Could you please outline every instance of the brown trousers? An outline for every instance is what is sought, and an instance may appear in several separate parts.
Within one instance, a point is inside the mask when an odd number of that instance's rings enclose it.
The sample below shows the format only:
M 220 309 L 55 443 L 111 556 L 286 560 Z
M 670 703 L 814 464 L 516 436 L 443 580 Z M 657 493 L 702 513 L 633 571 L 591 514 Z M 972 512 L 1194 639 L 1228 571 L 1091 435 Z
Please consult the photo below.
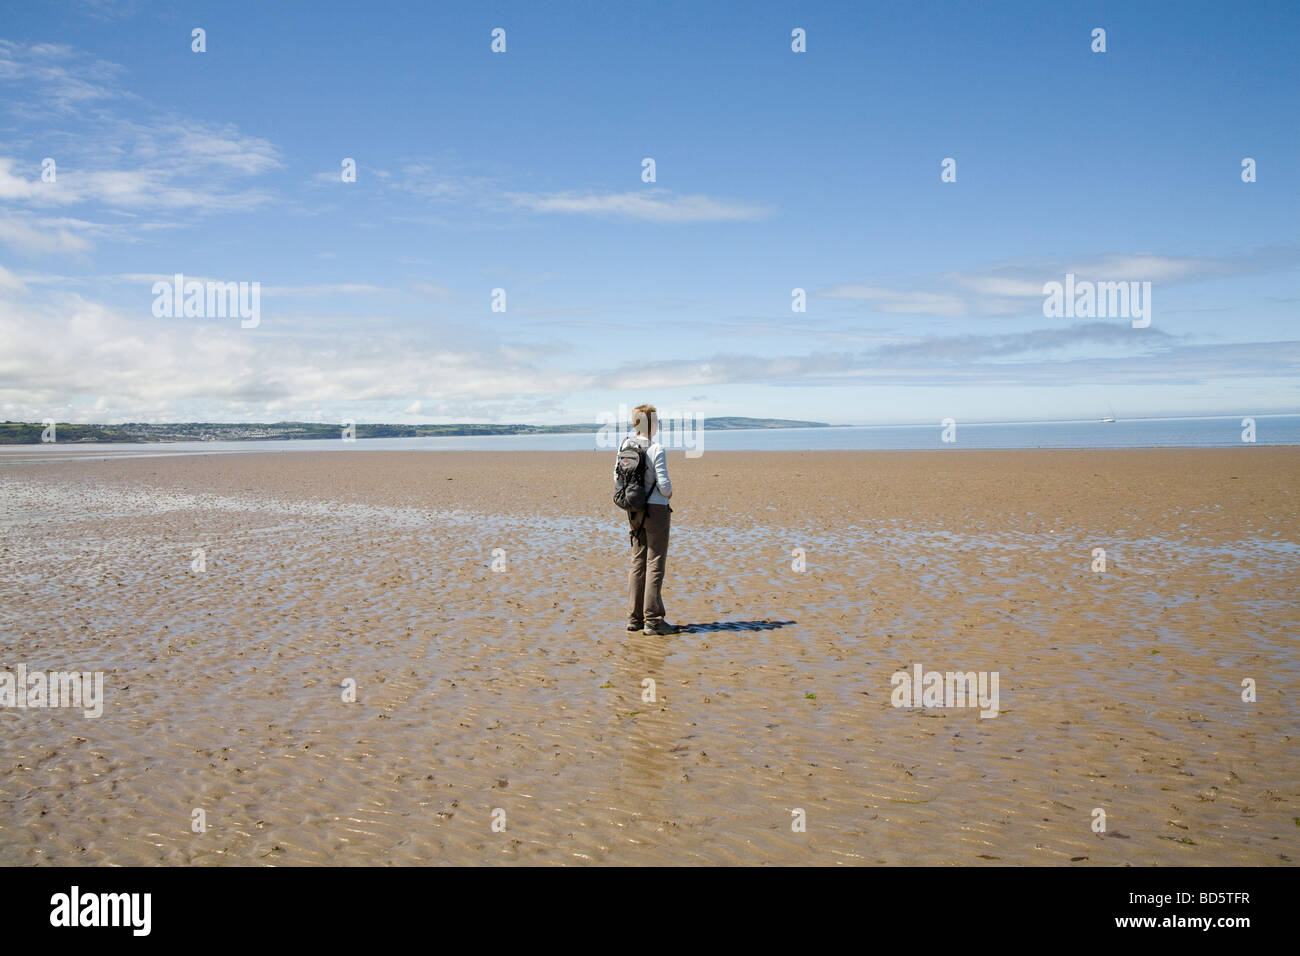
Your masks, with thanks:
M 665 611 L 661 596 L 669 539 L 671 507 L 663 504 L 648 504 L 646 516 L 632 553 L 628 576 L 629 589 L 628 618 L 630 623 L 640 622 L 651 623 L 664 620 Z

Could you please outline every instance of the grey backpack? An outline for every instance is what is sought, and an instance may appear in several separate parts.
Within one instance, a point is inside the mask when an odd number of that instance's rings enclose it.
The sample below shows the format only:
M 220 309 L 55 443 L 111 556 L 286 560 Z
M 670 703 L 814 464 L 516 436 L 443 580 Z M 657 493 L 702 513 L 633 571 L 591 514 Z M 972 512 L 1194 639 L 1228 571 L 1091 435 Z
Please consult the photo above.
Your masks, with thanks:
M 636 538 L 644 522 L 649 496 L 656 482 L 656 478 L 652 472 L 648 483 L 649 460 L 646 447 L 633 437 L 625 439 L 618 453 L 615 476 L 614 504 L 628 513 L 631 540 L 635 543 Z

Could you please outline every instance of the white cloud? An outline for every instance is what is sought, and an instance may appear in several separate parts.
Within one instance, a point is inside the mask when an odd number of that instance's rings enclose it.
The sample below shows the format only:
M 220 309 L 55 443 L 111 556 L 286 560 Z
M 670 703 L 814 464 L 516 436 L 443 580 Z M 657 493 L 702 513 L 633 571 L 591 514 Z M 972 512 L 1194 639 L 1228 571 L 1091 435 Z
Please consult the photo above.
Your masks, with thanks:
M 0 242 L 10 246 L 22 252 L 59 253 L 71 253 L 80 254 L 88 252 L 93 246 L 90 240 L 67 229 L 37 220 L 27 222 L 11 217 L 0 220 Z
M 37 206 L 95 203 L 128 209 L 189 210 L 220 212 L 252 209 L 272 201 L 273 195 L 266 191 L 234 188 L 228 176 L 212 176 L 214 165 L 222 173 L 246 174 L 266 161 L 264 157 L 239 166 L 223 161 L 218 153 L 208 163 L 179 153 L 175 162 L 129 169 L 87 169 L 68 159 L 57 161 L 57 182 L 44 184 L 37 176 L 30 181 L 18 173 L 19 162 L 12 157 L 0 157 L 0 199 Z M 231 147 L 236 141 L 225 140 L 226 148 Z
M 27 294 L 28 288 L 24 281 L 18 276 L 1 266 L 0 267 L 0 295 L 11 294 Z
M 972 315 L 1005 316 L 1038 312 L 1044 296 L 1043 283 L 1062 280 L 1067 273 L 1073 273 L 1078 281 L 1147 281 L 1164 286 L 1208 279 L 1259 274 L 1293 267 L 1300 262 L 1300 248 L 1263 249 L 1235 258 L 1188 257 L 1139 253 L 1114 253 L 1079 257 L 1075 259 L 1004 264 L 977 272 L 954 272 L 923 277 L 910 283 L 911 288 L 887 288 L 868 283 L 838 283 L 825 288 L 818 294 L 828 298 L 864 300 L 881 312 L 959 318 Z
M 264 296 L 286 296 L 309 297 L 351 294 L 386 294 L 393 290 L 378 286 L 360 283 L 322 283 L 316 284 L 289 286 L 263 285 L 260 290 Z
M 717 199 L 703 195 L 674 195 L 664 190 L 651 189 L 643 192 L 611 193 L 570 193 L 548 194 L 504 193 L 504 197 L 518 206 L 536 212 L 604 216 L 658 222 L 744 221 L 762 218 L 770 214 L 770 209 L 756 203 Z
M 123 70 L 119 65 L 100 60 L 66 45 L 56 44 L 23 44 L 0 39 L 0 84 L 27 84 L 32 94 L 11 105 L 26 115 L 71 111 L 100 100 L 115 99 L 124 96 L 115 86 Z
M 157 128 L 156 132 L 165 137 L 174 136 L 180 165 L 192 169 L 200 169 L 210 166 L 219 166 L 245 176 L 254 176 L 281 167 L 278 152 L 269 141 L 256 137 L 243 135 L 232 125 L 172 124 L 168 127 Z
M 123 69 L 62 44 L 20 44 L 0 39 L 0 109 L 16 117 L 24 136 L 6 143 L 7 155 L 0 156 L 0 200 L 24 207 L 97 203 L 118 210 L 154 209 L 163 212 L 224 212 L 254 209 L 275 199 L 269 191 L 248 188 L 247 181 L 281 167 L 279 151 L 266 139 L 241 133 L 232 123 L 215 123 L 153 110 L 118 85 Z M 40 180 L 40 160 L 53 158 L 58 178 L 50 184 Z M 142 120 L 125 115 L 119 104 L 129 102 L 145 115 Z
M 48 194 L 59 189 L 59 183 L 44 183 L 40 178 L 39 169 L 33 171 L 33 178 L 28 180 L 13 170 L 17 164 L 13 158 L 0 157 L 0 200 L 9 201 L 18 201 L 42 199 L 42 193 Z
M 409 287 L 412 292 L 424 298 L 440 300 L 448 299 L 451 295 L 450 290 L 445 287 L 433 283 L 423 282 L 412 282 Z
M 108 307 L 43 276 L 22 276 L 0 268 L 0 405 L 7 416 L 36 421 L 61 409 L 74 409 L 86 420 L 262 420 L 274 410 L 274 418 L 355 417 L 364 420 L 399 420 L 396 415 L 497 420 L 503 409 L 535 408 L 593 388 L 615 391 L 737 384 L 789 385 L 886 384 L 932 387 L 938 374 L 951 387 L 1089 382 L 1162 383 L 1288 376 L 1300 358 L 1300 342 L 1196 343 L 1156 329 L 1136 331 L 1122 324 L 1092 323 L 993 335 L 940 336 L 880 344 L 857 351 L 816 351 L 777 356 L 715 354 L 699 360 L 665 358 L 617 367 L 569 368 L 549 352 L 518 343 L 507 345 L 441 324 L 413 339 L 400 329 L 365 321 L 365 335 L 358 337 L 358 321 L 329 315 L 299 316 L 293 326 L 282 325 L 265 309 L 258 329 L 242 330 L 237 321 L 153 318 L 145 284 L 153 275 L 102 277 L 142 283 L 138 306 Z
M 960 296 L 949 294 L 885 289 L 863 284 L 840 284 L 825 290 L 822 294 L 830 298 L 857 299 L 872 302 L 875 308 L 884 312 L 903 314 L 926 314 L 950 317 L 964 317 L 967 313 L 967 304 Z
M 541 367 L 531 352 L 492 345 L 450 344 L 443 334 L 413 342 L 398 330 L 370 329 L 359 340 L 356 321 L 320 316 L 305 320 L 314 330 L 312 335 L 284 334 L 264 306 L 260 328 L 241 330 L 238 321 L 153 318 L 148 295 L 141 294 L 137 309 L 111 307 L 49 283 L 40 297 L 30 296 L 27 285 L 7 270 L 0 273 L 0 342 L 0 406 L 34 421 L 58 408 L 74 407 L 91 416 L 92 403 L 104 398 L 117 415 L 134 420 L 173 420 L 177 419 L 244 420 L 274 405 L 289 417 L 306 417 L 318 408 L 388 407 L 393 410 L 451 402 L 514 402 L 522 395 L 554 395 L 576 390 L 591 380 L 589 375 Z M 150 275 L 121 277 L 148 281 Z
M 958 275 L 953 277 L 957 283 L 981 295 L 1005 298 L 1019 298 L 1024 297 L 1041 299 L 1043 282 L 1032 279 L 1022 279 L 998 276 L 982 276 Z

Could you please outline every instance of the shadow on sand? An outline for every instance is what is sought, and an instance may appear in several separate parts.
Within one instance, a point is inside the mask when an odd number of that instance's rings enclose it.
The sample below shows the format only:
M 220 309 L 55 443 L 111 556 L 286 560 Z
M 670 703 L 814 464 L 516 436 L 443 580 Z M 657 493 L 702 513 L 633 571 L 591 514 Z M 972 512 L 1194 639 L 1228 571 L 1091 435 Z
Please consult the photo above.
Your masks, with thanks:
M 682 634 L 724 631 L 755 631 L 770 630 L 795 624 L 795 621 L 780 621 L 760 620 L 758 621 L 723 621 L 680 625 L 678 633 Z

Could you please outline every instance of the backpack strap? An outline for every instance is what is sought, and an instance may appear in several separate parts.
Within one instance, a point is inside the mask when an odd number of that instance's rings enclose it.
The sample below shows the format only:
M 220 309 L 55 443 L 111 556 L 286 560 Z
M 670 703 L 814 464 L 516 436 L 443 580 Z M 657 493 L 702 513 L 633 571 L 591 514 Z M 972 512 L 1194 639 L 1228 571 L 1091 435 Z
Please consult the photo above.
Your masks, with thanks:
M 651 485 L 646 487 L 647 505 L 648 499 L 652 491 L 657 485 L 657 472 L 653 468 L 653 463 L 650 457 L 649 452 L 651 446 L 654 442 L 650 442 L 643 451 L 643 456 L 647 470 L 653 471 L 653 481 Z

